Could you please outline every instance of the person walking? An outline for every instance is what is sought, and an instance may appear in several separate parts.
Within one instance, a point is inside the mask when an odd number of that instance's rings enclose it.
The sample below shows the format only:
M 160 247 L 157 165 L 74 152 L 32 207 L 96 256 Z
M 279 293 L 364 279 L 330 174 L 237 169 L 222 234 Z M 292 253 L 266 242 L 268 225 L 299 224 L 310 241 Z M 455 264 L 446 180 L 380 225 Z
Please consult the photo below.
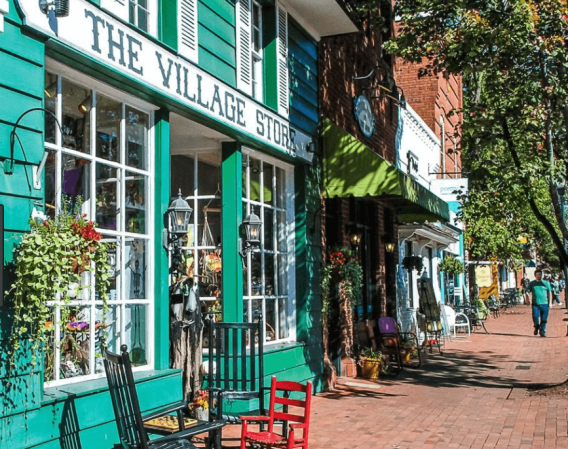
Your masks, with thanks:
M 560 306 L 562 305 L 559 295 L 560 291 L 559 286 L 558 276 L 553 276 L 551 281 L 550 283 L 552 290 L 552 305 L 557 304 Z
M 550 284 L 546 281 L 542 280 L 542 270 L 538 269 L 535 272 L 535 280 L 531 281 L 529 285 L 529 289 L 532 294 L 532 309 L 533 313 L 534 335 L 540 334 L 541 337 L 546 337 L 546 326 L 549 314 L 550 298 L 549 292 L 553 292 Z
M 530 305 L 530 291 L 529 286 L 531 281 L 529 279 L 525 273 L 522 280 L 521 279 L 521 284 L 524 301 L 524 305 Z

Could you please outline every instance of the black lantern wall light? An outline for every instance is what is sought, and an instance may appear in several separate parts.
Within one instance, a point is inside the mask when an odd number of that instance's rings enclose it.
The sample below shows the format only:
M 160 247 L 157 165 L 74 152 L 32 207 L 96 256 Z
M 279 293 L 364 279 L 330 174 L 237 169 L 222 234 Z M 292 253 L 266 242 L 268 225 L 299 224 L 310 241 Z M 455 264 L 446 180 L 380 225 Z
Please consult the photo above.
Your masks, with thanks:
M 162 241 L 163 247 L 167 250 L 172 250 L 172 270 L 177 270 L 179 262 L 181 264 L 181 241 L 184 235 L 188 233 L 191 215 L 193 211 L 189 204 L 182 196 L 181 190 L 179 188 L 178 197 L 172 201 L 166 212 L 166 224 L 168 227 L 163 229 L 162 234 Z
M 239 241 L 239 253 L 243 259 L 256 248 L 260 247 L 260 232 L 262 225 L 261 219 L 254 213 L 254 209 L 251 208 L 251 213 L 242 221 L 242 230 L 246 236 L 246 239 L 240 238 Z

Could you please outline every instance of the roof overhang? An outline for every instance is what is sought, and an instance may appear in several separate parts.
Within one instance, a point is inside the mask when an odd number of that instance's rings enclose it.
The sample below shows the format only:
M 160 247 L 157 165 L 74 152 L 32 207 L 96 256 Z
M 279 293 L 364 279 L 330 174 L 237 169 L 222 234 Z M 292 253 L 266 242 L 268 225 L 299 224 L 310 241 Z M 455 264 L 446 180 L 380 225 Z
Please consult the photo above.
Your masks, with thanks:
M 338 0 L 312 0 L 308 1 L 302 0 L 279 0 L 281 4 L 289 9 L 295 19 L 313 35 L 318 39 L 325 36 L 344 34 L 358 32 L 358 28 L 340 4 Z

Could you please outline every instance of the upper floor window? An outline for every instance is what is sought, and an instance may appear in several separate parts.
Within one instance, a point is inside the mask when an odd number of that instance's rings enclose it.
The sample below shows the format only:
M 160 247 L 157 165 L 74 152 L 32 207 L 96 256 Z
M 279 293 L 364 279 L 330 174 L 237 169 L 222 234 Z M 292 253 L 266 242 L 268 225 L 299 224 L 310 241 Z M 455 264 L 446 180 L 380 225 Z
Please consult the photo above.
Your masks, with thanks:
M 115 16 L 135 26 L 146 33 L 157 36 L 157 15 L 158 4 L 157 0 L 100 0 L 100 4 L 101 8 L 106 10 Z
M 148 32 L 149 15 L 148 4 L 148 0 L 129 0 L 129 22 L 144 31 Z

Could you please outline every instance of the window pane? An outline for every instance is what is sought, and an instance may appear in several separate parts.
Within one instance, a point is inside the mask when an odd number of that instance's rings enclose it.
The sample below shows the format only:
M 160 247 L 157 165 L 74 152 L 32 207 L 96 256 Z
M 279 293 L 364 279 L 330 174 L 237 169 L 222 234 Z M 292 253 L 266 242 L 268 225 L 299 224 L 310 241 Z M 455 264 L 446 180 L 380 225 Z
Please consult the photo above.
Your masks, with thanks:
M 270 251 L 274 250 L 274 231 L 273 218 L 275 212 L 271 209 L 265 209 L 264 214 L 262 227 L 264 234 L 264 249 Z
M 99 227 L 114 230 L 118 230 L 117 225 L 118 208 L 117 197 L 119 187 L 118 171 L 116 168 L 101 164 L 97 164 L 96 171 L 96 184 L 97 188 L 96 197 L 96 221 Z
M 63 133 L 62 140 L 63 147 L 83 152 L 88 152 L 85 144 L 89 137 L 89 130 L 90 112 L 92 101 L 91 91 L 72 83 L 66 79 L 62 79 L 62 120 L 61 124 Z
M 120 353 L 120 306 L 111 305 L 109 306 L 105 317 L 101 307 L 96 307 L 95 338 L 95 372 L 100 373 L 104 372 L 104 368 L 103 361 L 101 343 L 104 338 L 108 350 L 115 353 Z
M 147 137 L 149 116 L 126 105 L 126 164 L 133 167 L 143 169 L 147 169 L 147 155 L 145 150 L 147 147 Z
M 116 162 L 119 162 L 120 136 L 120 124 L 122 116 L 122 105 L 118 102 L 102 95 L 97 95 L 97 111 L 96 115 L 97 119 L 96 146 L 96 150 L 97 157 Z
M 255 252 L 251 254 L 251 296 L 260 296 L 262 293 L 262 284 L 261 261 L 261 256 L 259 252 Z
M 277 219 L 277 232 L 278 252 L 288 252 L 288 237 L 286 217 L 286 212 L 280 211 L 276 213 Z
M 75 204 L 81 197 L 83 203 L 87 203 L 90 198 L 89 193 L 90 181 L 90 161 L 85 159 L 77 158 L 73 156 L 63 154 L 62 159 L 62 193 L 63 199 L 70 202 L 70 210 L 74 210 Z
M 126 322 L 125 327 L 125 342 L 129 349 L 130 360 L 134 366 L 139 366 L 147 364 L 147 357 L 148 325 L 147 321 L 148 317 L 147 305 L 134 304 L 126 306 L 125 318 Z
M 277 269 L 278 273 L 278 289 L 276 293 L 278 295 L 288 295 L 288 268 L 287 270 L 288 265 L 287 260 L 288 256 L 284 254 L 285 255 L 281 254 L 277 256 L 278 265 Z
M 280 168 L 276 167 L 276 192 L 277 190 L 276 206 L 279 208 L 285 209 L 287 200 L 286 187 L 286 172 Z
M 266 204 L 273 204 L 272 183 L 273 185 L 273 173 L 274 167 L 271 165 L 265 163 L 263 166 L 263 180 L 264 186 L 263 195 L 264 193 L 263 202 Z
M 266 316 L 265 320 L 266 328 L 266 341 L 272 341 L 276 339 L 276 315 L 275 300 L 270 299 L 266 299 Z
M 147 177 L 142 175 L 136 174 L 132 172 L 126 172 L 126 178 L 125 182 L 126 196 L 124 203 L 126 212 L 125 216 L 126 220 L 125 230 L 128 232 L 143 234 L 147 232 L 146 221 L 147 206 L 146 201 L 146 191 Z
M 110 243 L 112 246 L 108 253 L 108 257 L 111 267 L 108 291 L 107 290 L 108 297 L 108 301 L 115 301 L 117 298 L 117 285 L 120 275 L 121 260 L 120 258 L 121 254 L 119 240 L 112 237 L 106 236 L 103 235 L 102 241 L 105 242 Z M 95 299 L 99 301 L 99 286 L 95 283 Z
M 54 218 L 55 214 L 56 202 L 56 183 L 55 179 L 56 169 L 56 156 L 54 151 L 48 151 L 48 155 L 47 160 L 44 171 L 45 187 L 45 211 L 46 215 L 50 218 Z
M 274 265 L 274 261 L 275 259 L 273 254 L 265 253 L 265 295 L 270 296 L 275 295 L 275 286 Z
M 287 304 L 288 300 L 286 298 L 282 298 L 278 300 L 279 312 L 278 316 L 279 316 L 279 338 L 284 339 L 289 337 L 288 317 L 288 313 Z
M 146 288 L 148 275 L 147 270 L 147 247 L 146 240 L 140 239 L 130 239 L 126 242 L 125 253 L 125 293 L 127 299 L 139 299 L 146 298 L 147 292 Z
M 60 378 L 71 378 L 91 374 L 90 359 L 91 350 L 94 350 L 90 340 L 90 329 L 91 325 L 95 325 L 94 320 L 91 320 L 91 307 L 70 307 L 61 309 L 62 316 L 62 320 L 60 324 L 63 337 L 60 343 Z

